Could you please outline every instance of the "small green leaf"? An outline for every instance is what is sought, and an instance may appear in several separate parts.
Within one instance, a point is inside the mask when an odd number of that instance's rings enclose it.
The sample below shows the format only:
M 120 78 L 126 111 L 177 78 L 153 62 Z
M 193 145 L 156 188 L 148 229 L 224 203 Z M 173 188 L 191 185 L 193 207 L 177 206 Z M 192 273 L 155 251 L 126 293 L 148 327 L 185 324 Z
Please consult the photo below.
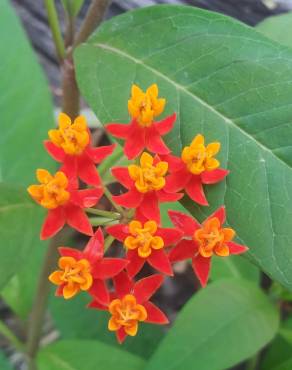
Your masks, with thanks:
M 190 369 L 194 368 L 202 370 L 221 370 L 226 369 L 250 357 L 262 348 L 273 338 L 277 331 L 279 322 L 279 315 L 276 309 L 257 286 L 244 280 L 233 280 L 221 280 L 210 285 L 198 293 L 187 303 L 179 314 L 174 324 L 148 364 L 145 370 L 154 370 L 158 369 L 171 370 Z
M 97 341 L 88 341 L 84 340 L 80 341 L 76 340 L 68 341 L 63 340 L 48 346 L 40 351 L 37 359 L 38 365 L 41 370 L 95 370 L 99 369 L 104 370 L 142 370 L 145 364 L 143 360 L 139 357 L 126 352 L 121 349 L 117 349 L 113 347 Z
M 196 207 L 186 197 L 182 204 L 201 220 L 220 205 L 226 204 L 229 225 L 235 229 L 241 241 L 249 247 L 249 257 L 270 276 L 292 290 L 292 271 L 288 262 L 292 259 L 292 249 L 287 247 L 292 241 L 291 215 L 292 211 L 292 149 L 291 145 L 292 125 L 292 107 L 291 103 L 292 89 L 292 51 L 265 37 L 255 30 L 223 15 L 185 6 L 153 6 L 129 12 L 105 22 L 86 43 L 76 49 L 75 58 L 78 83 L 83 96 L 94 111 L 101 123 L 129 121 L 127 105 L 131 85 L 134 81 L 144 89 L 155 81 L 159 86 L 160 94 L 168 100 L 164 117 L 174 111 L 178 112 L 178 118 L 173 130 L 166 138 L 166 142 L 177 156 L 199 131 L 206 136 L 207 142 L 221 141 L 221 151 L 219 157 L 222 167 L 231 170 L 226 182 L 207 187 L 207 197 L 211 207 Z
M 261 22 L 256 26 L 257 30 L 264 34 L 266 36 L 280 43 L 281 44 L 292 48 L 292 37 L 290 32 L 287 32 L 287 30 L 291 29 L 292 21 L 292 13 L 286 13 L 288 14 L 283 14 L 270 17 Z

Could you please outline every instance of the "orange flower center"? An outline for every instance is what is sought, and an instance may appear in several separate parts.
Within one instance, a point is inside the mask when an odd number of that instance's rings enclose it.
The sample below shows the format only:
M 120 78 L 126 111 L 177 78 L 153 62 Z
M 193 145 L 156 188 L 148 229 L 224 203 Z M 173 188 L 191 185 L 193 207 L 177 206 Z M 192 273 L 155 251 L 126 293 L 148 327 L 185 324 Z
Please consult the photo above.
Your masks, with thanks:
M 67 203 L 70 197 L 70 193 L 66 190 L 68 185 L 68 180 L 66 176 L 63 172 L 59 171 L 53 176 L 46 170 L 42 169 L 38 169 L 36 173 L 38 181 L 40 182 L 40 185 L 33 185 L 29 186 L 27 190 L 34 200 L 38 203 L 45 208 L 50 209 L 54 209 L 58 207 Z
M 49 130 L 48 134 L 51 141 L 57 146 L 63 149 L 66 154 L 73 155 L 78 155 L 82 153 L 89 142 L 89 135 L 87 126 L 85 118 L 83 116 L 79 116 L 75 119 L 72 125 L 71 120 L 66 114 L 62 113 L 59 116 L 59 129 Z
M 199 246 L 198 252 L 204 257 L 211 257 L 215 253 L 216 255 L 224 257 L 229 255 L 229 246 L 225 243 L 230 241 L 234 238 L 235 234 L 234 230 L 230 228 L 221 228 L 220 220 L 216 217 L 212 217 L 214 218 L 209 219 L 203 224 L 202 228 L 195 231 L 194 236 L 194 240 L 198 242 Z
M 220 143 L 216 142 L 208 144 L 205 148 L 204 141 L 204 136 L 199 134 L 193 140 L 190 146 L 186 146 L 183 150 L 181 156 L 182 160 L 186 165 L 190 172 L 196 175 L 200 174 L 204 171 L 211 171 L 219 167 L 221 163 L 216 159 L 212 157 L 217 154 L 220 149 Z
M 145 93 L 137 86 L 135 85 L 132 86 L 131 94 L 131 98 L 128 102 L 128 109 L 130 114 L 133 118 L 137 119 L 138 124 L 143 127 L 148 127 L 152 125 L 154 118 L 162 113 L 164 109 L 165 103 L 165 99 L 158 99 L 158 88 L 156 84 L 153 84 L 147 89 Z
M 128 166 L 129 176 L 130 174 L 131 179 L 135 181 L 135 187 L 139 192 L 144 193 L 151 191 L 156 191 L 162 189 L 165 185 L 165 176 L 167 172 L 168 168 L 168 163 L 163 161 L 158 162 L 156 165 L 153 165 L 154 160 L 152 156 L 145 152 L 141 155 L 140 162 L 140 166 L 136 165 L 132 165 Z
M 121 299 L 116 299 L 111 302 L 109 306 L 109 311 L 112 316 L 109 321 L 108 325 L 109 331 L 114 331 L 118 330 L 123 326 L 126 333 L 131 336 L 135 336 L 138 330 L 138 322 L 146 321 L 147 317 L 147 312 L 144 306 L 140 304 L 137 304 L 135 296 L 131 294 L 127 294 Z
M 129 231 L 131 235 L 125 239 L 124 244 L 127 249 L 134 250 L 136 249 L 138 254 L 141 258 L 146 258 L 152 253 L 152 249 L 160 249 L 164 247 L 164 242 L 162 238 L 158 236 L 154 236 L 157 230 L 157 222 L 150 220 L 144 223 L 144 226 L 142 226 L 142 223 L 136 220 L 132 220 L 129 225 Z
M 77 260 L 72 257 L 61 257 L 58 263 L 60 270 L 55 271 L 49 276 L 49 280 L 56 285 L 63 285 L 63 294 L 65 299 L 68 299 L 74 296 L 81 290 L 85 291 L 89 290 L 92 284 L 93 280 L 91 273 L 91 267 L 89 261 L 85 259 Z

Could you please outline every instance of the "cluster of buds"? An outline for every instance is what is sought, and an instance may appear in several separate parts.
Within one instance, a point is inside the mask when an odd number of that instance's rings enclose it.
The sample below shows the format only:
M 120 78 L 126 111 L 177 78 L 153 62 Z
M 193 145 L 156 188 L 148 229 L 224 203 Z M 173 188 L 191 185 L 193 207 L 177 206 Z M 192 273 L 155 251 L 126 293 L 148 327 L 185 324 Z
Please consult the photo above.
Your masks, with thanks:
M 59 171 L 53 175 L 44 169 L 37 169 L 36 176 L 40 184 L 30 186 L 27 191 L 37 203 L 49 210 L 41 231 L 41 239 L 50 238 L 60 231 L 66 223 L 79 232 L 91 236 L 83 252 L 75 248 L 60 246 L 59 253 L 58 269 L 50 274 L 49 280 L 57 286 L 56 295 L 69 299 L 84 291 L 91 296 L 90 308 L 109 311 L 108 329 L 115 332 L 119 343 L 123 342 L 127 335 L 136 336 L 139 322 L 167 324 L 168 320 L 164 313 L 149 300 L 162 284 L 165 276 L 173 276 L 172 265 L 177 262 L 191 259 L 194 272 L 203 287 L 207 284 L 213 255 L 224 257 L 245 252 L 248 248 L 234 242 L 235 230 L 224 226 L 225 218 L 225 207 L 221 207 L 201 224 L 194 218 L 181 212 L 169 210 L 169 216 L 173 224 L 172 228 L 162 227 L 159 205 L 164 202 L 176 202 L 185 195 L 203 207 L 209 205 L 204 193 L 204 186 L 215 184 L 223 180 L 228 174 L 228 170 L 220 168 L 220 162 L 215 157 L 220 149 L 220 142 L 214 142 L 206 145 L 203 134 L 197 134 L 189 145 L 183 148 L 180 158 L 173 155 L 162 138 L 173 129 L 176 118 L 175 113 L 160 121 L 155 120 L 164 110 L 166 100 L 158 97 L 158 86 L 154 84 L 144 92 L 138 86 L 133 85 L 128 106 L 131 122 L 127 124 L 109 123 L 106 127 L 107 132 L 124 142 L 124 152 L 127 158 L 134 161 L 127 167 L 115 167 L 111 169 L 113 176 L 127 190 L 121 195 L 111 195 L 102 182 L 96 166 L 114 151 L 115 145 L 92 147 L 91 136 L 84 116 L 77 117 L 74 122 L 64 113 L 59 114 L 59 128 L 48 132 L 49 139 L 43 143 L 49 154 L 61 165 Z M 108 241 L 117 240 L 124 246 L 125 258 L 104 257 L 106 243 L 100 227 L 94 232 L 91 219 L 86 213 L 93 213 L 93 208 L 104 194 L 110 198 L 111 202 L 123 216 L 122 221 L 105 227 Z M 146 262 L 156 273 L 139 280 L 135 278 Z M 81 180 L 89 186 L 85 189 L 79 189 Z M 98 215 L 98 208 L 94 209 Z

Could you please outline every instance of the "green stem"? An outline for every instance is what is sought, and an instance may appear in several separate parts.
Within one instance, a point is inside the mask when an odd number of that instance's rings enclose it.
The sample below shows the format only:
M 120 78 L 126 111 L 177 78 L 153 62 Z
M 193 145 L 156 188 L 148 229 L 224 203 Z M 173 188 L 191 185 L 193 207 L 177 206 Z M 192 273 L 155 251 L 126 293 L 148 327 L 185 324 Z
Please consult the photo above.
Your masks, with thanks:
M 113 212 L 109 211 L 102 210 L 94 208 L 86 208 L 85 210 L 86 212 L 91 214 L 103 216 L 112 219 L 119 219 L 121 217 L 120 213 Z
M 107 187 L 104 186 L 103 189 L 104 190 L 104 194 L 110 202 L 115 209 L 122 215 L 124 215 L 124 211 L 123 208 L 115 203 L 112 198 L 112 194 L 110 192 L 107 188 Z
M 106 252 L 111 245 L 115 239 L 113 236 L 109 235 L 105 238 L 104 245 L 104 251 Z
M 51 29 L 57 55 L 60 61 L 64 60 L 65 53 L 65 49 L 63 40 L 59 24 L 59 22 L 55 6 L 55 1 L 53 0 L 44 0 L 44 2 L 47 12 L 49 24 Z
M 114 225 L 119 223 L 119 220 L 117 219 L 113 219 L 105 217 L 97 217 L 95 218 L 90 218 L 90 222 L 92 226 L 105 226 Z
M 21 352 L 25 352 L 25 348 L 23 344 L 15 335 L 7 325 L 2 321 L 0 321 L 0 332 L 17 350 Z

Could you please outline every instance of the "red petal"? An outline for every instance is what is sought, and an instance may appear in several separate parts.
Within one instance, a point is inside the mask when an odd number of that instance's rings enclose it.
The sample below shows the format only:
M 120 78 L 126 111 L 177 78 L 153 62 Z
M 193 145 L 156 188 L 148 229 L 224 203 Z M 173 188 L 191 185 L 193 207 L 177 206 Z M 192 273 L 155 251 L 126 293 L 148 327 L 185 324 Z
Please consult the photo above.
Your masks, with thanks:
M 59 247 L 58 250 L 60 255 L 62 256 L 66 256 L 75 258 L 77 260 L 82 259 L 83 254 L 79 250 L 68 247 Z
M 249 248 L 247 246 L 238 244 L 234 242 L 228 242 L 226 243 L 229 248 L 230 254 L 241 254 L 249 250 Z
M 193 258 L 193 257 L 197 251 L 197 247 L 194 241 L 192 240 L 185 240 L 187 239 L 180 241 L 171 251 L 169 255 L 169 259 L 172 263 L 185 260 L 188 259 Z
M 150 192 L 144 194 L 143 199 L 139 207 L 139 210 L 147 219 L 157 221 L 155 222 L 160 223 L 160 212 L 156 192 Z
M 116 196 L 112 196 L 112 198 L 117 204 L 127 208 L 137 208 L 140 204 L 143 198 L 143 194 L 137 191 L 136 188 L 132 188 L 127 192 L 123 194 Z
M 65 154 L 63 150 L 55 145 L 50 141 L 46 140 L 48 141 L 44 141 L 44 145 L 49 154 L 51 155 L 53 159 L 59 162 L 63 162 L 65 158 Z
M 96 263 L 93 268 L 92 271 L 94 278 L 101 279 L 107 279 L 111 278 L 119 273 L 126 267 L 129 262 L 126 260 L 118 258 L 104 258 Z
M 116 331 L 116 336 L 119 343 L 122 344 L 127 336 L 123 327 L 120 328 L 120 329 Z
M 163 282 L 164 279 L 162 275 L 158 274 L 156 274 L 142 279 L 136 282 L 134 286 L 134 294 L 136 298 L 138 303 L 144 303 L 144 302 L 149 300 L 149 299 L 159 288 Z
M 60 231 L 63 227 L 65 223 L 65 218 L 64 211 L 63 207 L 59 207 L 53 210 L 49 210 L 42 227 L 40 238 L 43 240 L 47 239 L 53 236 Z
M 77 189 L 78 188 L 77 169 L 77 157 L 73 156 L 65 155 L 65 158 L 62 166 L 60 169 L 60 171 L 64 172 L 69 180 L 72 187 L 73 188 Z
M 162 237 L 162 238 L 164 242 L 164 246 L 166 246 L 166 247 L 177 243 L 182 237 L 183 236 L 183 232 L 181 230 L 170 228 L 159 228 L 156 233 L 155 235 Z
M 137 252 L 136 250 L 129 250 L 127 253 L 127 260 L 129 260 L 130 261 L 128 265 L 127 266 L 127 271 L 129 275 L 130 278 L 133 278 L 142 268 L 143 267 L 146 260 L 140 257 Z
M 93 161 L 85 154 L 79 157 L 78 158 L 78 174 L 81 180 L 83 181 L 87 184 L 97 187 L 101 185 L 101 180 L 95 165 Z
M 201 179 L 203 184 L 214 184 L 219 182 L 223 180 L 229 173 L 229 171 L 224 169 L 219 168 L 212 171 L 204 171 L 201 175 Z
M 123 271 L 121 272 L 113 278 L 115 289 L 116 292 L 118 297 L 121 298 L 125 296 L 127 294 L 131 293 L 133 286 L 133 282 L 125 271 Z
M 169 321 L 165 314 L 155 305 L 151 302 L 148 301 L 143 304 L 147 312 L 147 320 L 146 318 L 145 322 L 156 324 L 161 324 L 161 325 L 170 323 L 169 322 Z
M 95 300 L 94 300 L 88 304 L 87 307 L 87 308 L 91 308 L 101 310 L 106 310 L 107 312 L 108 308 L 106 305 L 102 305 L 102 304 Z
M 160 250 L 152 250 L 152 251 L 151 255 L 147 258 L 148 263 L 154 268 L 159 271 L 167 275 L 172 276 L 173 276 L 173 273 L 171 265 L 168 257 L 163 249 L 158 249 Z
M 177 157 L 170 154 L 166 155 L 162 155 L 161 157 L 161 160 L 168 162 L 168 169 L 170 172 L 179 171 L 183 169 L 186 169 L 186 167 L 184 163 L 180 157 Z
M 120 183 L 126 188 L 129 189 L 134 186 L 134 181 L 130 178 L 128 168 L 124 167 L 115 167 L 111 169 L 111 171 L 113 175 L 118 181 Z
M 191 199 L 197 203 L 203 206 L 207 206 L 208 204 L 207 200 L 206 200 L 200 176 L 195 176 L 194 174 L 191 179 L 186 185 L 186 192 Z
M 108 305 L 110 301 L 110 298 L 108 290 L 104 281 L 100 279 L 95 279 L 91 287 L 88 292 L 89 292 L 89 294 L 101 304 L 104 305 Z
M 145 147 L 145 129 L 140 127 L 135 123 L 131 125 L 131 129 L 129 130 L 129 134 L 124 147 L 124 152 L 128 159 L 133 159 L 137 157 L 142 151 Z
M 156 129 L 155 126 L 152 125 L 150 128 L 146 129 L 145 134 L 145 140 L 147 149 L 151 152 L 164 155 L 170 153 L 170 150 L 166 145 L 162 139 L 160 135 Z
M 191 178 L 192 177 L 191 173 L 190 173 L 183 168 L 179 171 L 173 173 L 166 177 L 166 184 L 164 188 L 165 191 L 170 192 L 175 192 L 180 191 L 180 190 L 185 188 L 186 185 Z
M 101 162 L 113 152 L 116 146 L 116 144 L 111 144 L 113 145 L 102 146 L 94 148 L 92 147 L 88 147 L 86 150 L 86 151 L 88 155 L 92 160 L 93 162 L 97 164 Z
M 104 126 L 107 131 L 108 132 L 115 137 L 123 139 L 126 139 L 128 135 L 128 130 L 129 132 L 130 125 L 126 124 L 123 124 L 111 123 Z
M 126 239 L 125 238 L 129 235 L 128 225 L 120 224 L 115 225 L 106 227 L 106 229 L 107 233 L 111 235 L 116 239 L 122 242 Z
M 66 220 L 69 226 L 70 226 L 78 231 L 87 235 L 92 236 L 93 234 L 92 226 L 91 225 L 88 218 L 83 210 L 79 207 L 72 204 L 69 204 L 65 209 L 66 216 Z
M 82 208 L 93 207 L 99 200 L 102 196 L 104 191 L 100 188 L 95 188 L 93 189 L 88 189 L 76 191 L 71 191 L 70 197 L 70 201 L 74 204 Z
M 184 194 L 182 193 L 167 193 L 166 191 L 162 190 L 158 191 L 157 190 L 157 195 L 160 202 L 175 202 L 179 200 L 183 197 Z
M 214 217 L 218 218 L 221 224 L 221 225 L 225 223 L 226 216 L 225 207 L 226 206 L 222 206 L 218 209 L 206 219 L 209 219 Z
M 98 228 L 94 235 L 92 236 L 83 251 L 83 254 L 85 258 L 86 258 L 93 263 L 99 260 L 103 257 L 104 251 L 104 239 L 103 234 L 101 228 Z
M 63 295 L 63 290 L 64 284 L 61 285 L 56 288 L 55 295 L 57 297 L 62 297 Z
M 194 271 L 202 286 L 204 288 L 207 284 L 208 278 L 211 265 L 211 258 L 202 257 L 199 253 L 197 256 L 192 259 L 192 266 Z
M 158 122 L 154 123 L 154 125 L 156 129 L 159 133 L 160 135 L 164 135 L 168 133 L 173 127 L 176 119 L 176 113 L 173 113 L 173 114 Z
M 171 220 L 174 225 L 175 226 L 184 232 L 184 235 L 189 236 L 193 236 L 193 235 L 196 230 L 201 228 L 201 225 L 192 217 L 183 213 L 178 211 L 173 211 L 171 210 L 167 212 Z

